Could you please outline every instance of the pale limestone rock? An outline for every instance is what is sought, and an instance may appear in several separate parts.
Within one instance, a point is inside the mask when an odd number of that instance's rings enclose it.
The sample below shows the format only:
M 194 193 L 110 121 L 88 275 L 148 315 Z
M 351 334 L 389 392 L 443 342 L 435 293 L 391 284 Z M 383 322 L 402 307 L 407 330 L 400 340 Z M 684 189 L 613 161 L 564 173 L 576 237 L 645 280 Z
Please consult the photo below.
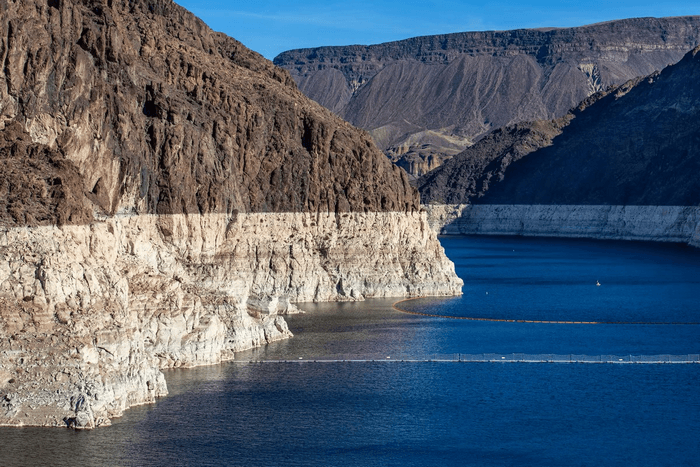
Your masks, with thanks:
M 602 205 L 598 206 L 584 205 L 430 205 L 426 207 L 429 225 L 438 233 L 448 235 L 468 235 L 472 234 L 544 236 L 679 242 L 700 246 L 700 208 L 693 206 L 618 206 Z
M 69 426 L 89 428 L 105 425 L 132 405 L 151 402 L 168 392 L 161 368 L 186 367 L 216 363 L 232 358 L 236 352 L 292 336 L 281 314 L 299 311 L 293 302 L 458 294 L 462 284 L 426 221 L 425 213 L 267 213 L 230 216 L 222 214 L 159 216 L 118 215 L 89 225 L 3 228 L 0 233 L 0 424 Z

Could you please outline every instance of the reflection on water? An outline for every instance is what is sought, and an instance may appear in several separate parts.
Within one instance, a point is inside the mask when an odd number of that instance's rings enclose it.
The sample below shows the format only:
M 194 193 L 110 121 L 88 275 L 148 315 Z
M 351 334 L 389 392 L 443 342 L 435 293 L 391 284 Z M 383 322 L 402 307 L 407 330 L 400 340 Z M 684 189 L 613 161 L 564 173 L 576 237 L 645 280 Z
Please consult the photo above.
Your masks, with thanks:
M 370 300 L 360 303 L 301 304 L 308 313 L 287 318 L 295 338 L 236 355 L 238 362 L 166 373 L 170 395 L 153 405 L 133 408 L 107 428 L 82 433 L 63 429 L 0 428 L 0 465 L 344 465 L 692 465 L 697 462 L 697 434 L 700 430 L 700 402 L 696 396 L 700 375 L 700 365 L 641 365 L 422 363 L 255 364 L 247 360 L 363 356 L 421 357 L 429 354 L 526 353 L 647 355 L 700 353 L 700 326 L 654 325 L 570 325 L 466 321 L 415 316 L 392 310 L 393 300 Z M 698 320 L 697 296 L 700 261 L 697 250 L 664 245 L 533 239 L 466 238 L 441 240 L 465 282 L 464 297 L 446 300 L 406 302 L 423 309 L 460 314 L 561 317 L 626 316 L 657 320 Z

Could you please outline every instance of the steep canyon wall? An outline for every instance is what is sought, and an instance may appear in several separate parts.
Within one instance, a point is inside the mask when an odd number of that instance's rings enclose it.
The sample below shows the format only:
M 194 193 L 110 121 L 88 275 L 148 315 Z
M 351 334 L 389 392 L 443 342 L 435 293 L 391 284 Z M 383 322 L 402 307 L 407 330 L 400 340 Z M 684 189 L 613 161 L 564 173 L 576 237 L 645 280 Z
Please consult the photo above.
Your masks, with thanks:
M 294 302 L 460 293 L 461 284 L 429 225 L 406 175 L 390 164 L 365 132 L 357 130 L 299 92 L 289 74 L 225 35 L 212 32 L 197 18 L 169 0 L 96 0 L 22 1 L 0 0 L 0 57 L 5 65 L 0 80 L 0 425 L 72 426 L 86 429 L 107 424 L 131 405 L 150 402 L 168 392 L 160 369 L 209 364 L 232 358 L 235 352 L 291 336 L 282 315 L 297 311 Z

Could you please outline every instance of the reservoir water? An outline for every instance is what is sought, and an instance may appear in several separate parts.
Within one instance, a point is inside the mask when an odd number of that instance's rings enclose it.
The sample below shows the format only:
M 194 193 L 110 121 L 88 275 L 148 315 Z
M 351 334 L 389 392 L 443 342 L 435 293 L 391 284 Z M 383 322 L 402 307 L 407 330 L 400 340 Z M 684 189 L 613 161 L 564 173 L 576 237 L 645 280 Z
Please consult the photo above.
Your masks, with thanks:
M 636 364 L 401 362 L 437 354 L 473 354 L 700 355 L 700 250 L 683 246 L 632 242 L 491 237 L 457 237 L 440 239 L 465 283 L 462 298 L 408 300 L 396 306 L 408 311 L 481 320 L 441 318 L 402 313 L 391 307 L 395 300 L 369 300 L 361 303 L 301 304 L 308 313 L 287 318 L 295 338 L 236 355 L 237 361 L 215 366 L 165 372 L 170 394 L 153 405 L 132 408 L 110 427 L 87 432 L 33 428 L 0 428 L 0 465 L 82 465 L 401 466 L 472 465 L 661 466 L 700 465 L 700 364 Z M 358 358 L 378 361 L 330 363 L 312 360 Z M 586 321 L 600 324 L 554 324 L 523 321 Z M 289 363 L 261 363 L 279 359 L 296 361 Z

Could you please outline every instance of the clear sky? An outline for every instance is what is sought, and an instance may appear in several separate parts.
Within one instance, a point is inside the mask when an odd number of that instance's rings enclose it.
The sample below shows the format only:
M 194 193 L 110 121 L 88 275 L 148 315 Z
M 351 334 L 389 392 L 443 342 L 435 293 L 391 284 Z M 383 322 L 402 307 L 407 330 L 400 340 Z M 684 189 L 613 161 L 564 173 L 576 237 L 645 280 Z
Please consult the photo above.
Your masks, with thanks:
M 270 59 L 284 50 L 330 45 L 373 44 L 425 35 L 481 30 L 500 30 L 541 27 L 569 27 L 631 17 L 700 15 L 700 0 L 468 0 L 343 0 L 311 0 L 307 1 L 285 0 L 175 0 L 181 5 L 200 17 L 214 30 L 223 32 Z

